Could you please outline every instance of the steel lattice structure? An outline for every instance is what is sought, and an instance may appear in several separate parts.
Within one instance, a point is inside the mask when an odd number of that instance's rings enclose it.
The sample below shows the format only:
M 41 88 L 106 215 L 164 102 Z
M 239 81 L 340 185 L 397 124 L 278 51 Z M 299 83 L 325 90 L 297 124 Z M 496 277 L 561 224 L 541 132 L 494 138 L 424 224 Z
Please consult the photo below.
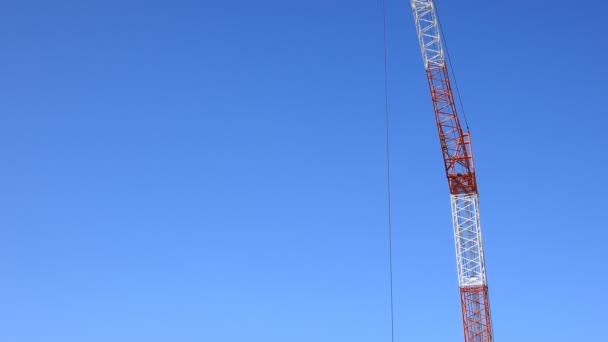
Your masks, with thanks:
M 465 342 L 493 342 L 493 337 L 484 257 L 479 216 L 479 203 L 470 137 L 469 133 L 463 131 L 458 115 L 450 82 L 434 1 L 430 0 L 411 0 L 411 4 L 430 89 L 451 198 L 452 215 L 460 292 Z

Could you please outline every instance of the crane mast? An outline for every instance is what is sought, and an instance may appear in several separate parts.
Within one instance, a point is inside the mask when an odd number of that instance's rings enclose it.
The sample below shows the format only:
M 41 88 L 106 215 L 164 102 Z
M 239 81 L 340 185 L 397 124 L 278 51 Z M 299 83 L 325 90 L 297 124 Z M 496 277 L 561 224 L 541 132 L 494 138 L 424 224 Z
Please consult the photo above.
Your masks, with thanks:
M 411 4 L 431 94 L 439 137 L 450 193 L 457 265 L 465 342 L 493 342 L 488 291 L 479 215 L 479 203 L 471 143 L 469 132 L 464 132 L 459 119 L 450 82 L 434 1 L 430 0 L 411 0 Z

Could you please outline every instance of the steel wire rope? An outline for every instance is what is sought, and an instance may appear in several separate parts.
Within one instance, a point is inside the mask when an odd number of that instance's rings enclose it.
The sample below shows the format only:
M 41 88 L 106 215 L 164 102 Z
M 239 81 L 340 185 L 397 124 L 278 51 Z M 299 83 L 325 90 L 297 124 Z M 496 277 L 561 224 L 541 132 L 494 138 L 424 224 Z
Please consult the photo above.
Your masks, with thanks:
M 446 37 L 443 31 L 440 17 L 439 13 L 438 8 L 435 1 L 433 1 L 435 7 L 435 11 L 437 18 L 438 27 L 445 46 L 447 60 L 450 72 L 451 72 L 454 83 L 459 104 L 462 111 L 463 117 L 465 121 L 467 132 L 469 132 L 469 126 L 465 109 L 462 100 L 460 93 L 457 79 L 454 70 L 451 59 Z
M 394 299 L 393 276 L 393 259 L 392 236 L 391 194 L 390 159 L 389 119 L 388 90 L 388 74 L 387 29 L 387 17 L 386 0 L 382 0 L 383 24 L 383 40 L 384 62 L 384 93 L 386 140 L 386 158 L 387 180 L 387 200 L 388 212 L 387 210 L 388 220 L 389 260 L 389 272 L 390 294 L 390 311 L 391 333 L 391 342 L 395 342 L 394 327 Z

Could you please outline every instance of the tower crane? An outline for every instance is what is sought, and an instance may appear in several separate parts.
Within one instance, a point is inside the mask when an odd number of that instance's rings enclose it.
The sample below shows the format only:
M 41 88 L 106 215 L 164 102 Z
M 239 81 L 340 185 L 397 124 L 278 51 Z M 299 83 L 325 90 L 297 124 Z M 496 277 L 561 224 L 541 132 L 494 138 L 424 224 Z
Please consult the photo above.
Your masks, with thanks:
M 468 129 L 464 132 L 459 118 L 451 86 L 435 4 L 433 0 L 411 0 L 411 5 L 429 85 L 450 194 L 459 286 L 465 342 L 493 342 L 493 335 L 489 299 L 479 213 L 479 201 L 470 135 Z

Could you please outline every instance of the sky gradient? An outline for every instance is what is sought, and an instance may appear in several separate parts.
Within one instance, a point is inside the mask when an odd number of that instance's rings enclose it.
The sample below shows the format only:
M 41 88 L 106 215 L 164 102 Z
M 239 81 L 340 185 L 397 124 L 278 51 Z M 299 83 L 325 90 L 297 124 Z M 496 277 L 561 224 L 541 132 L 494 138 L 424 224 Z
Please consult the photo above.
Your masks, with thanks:
M 13 342 L 227 342 L 248 341 L 281 342 L 390 341 L 382 15 L 382 1 L 118 1 L 39 1 L 3 1 L 0 25 L 0 147 L 0 227 L 0 341 Z M 608 298 L 608 219 L 606 163 L 608 112 L 605 105 L 607 68 L 605 2 L 534 1 L 518 7 L 506 1 L 439 1 L 438 5 L 472 133 L 481 202 L 481 214 L 496 341 L 605 341 Z M 424 70 L 408 1 L 387 0 L 390 133 L 394 239 L 395 341 L 462 341 L 462 335 L 448 192 Z

